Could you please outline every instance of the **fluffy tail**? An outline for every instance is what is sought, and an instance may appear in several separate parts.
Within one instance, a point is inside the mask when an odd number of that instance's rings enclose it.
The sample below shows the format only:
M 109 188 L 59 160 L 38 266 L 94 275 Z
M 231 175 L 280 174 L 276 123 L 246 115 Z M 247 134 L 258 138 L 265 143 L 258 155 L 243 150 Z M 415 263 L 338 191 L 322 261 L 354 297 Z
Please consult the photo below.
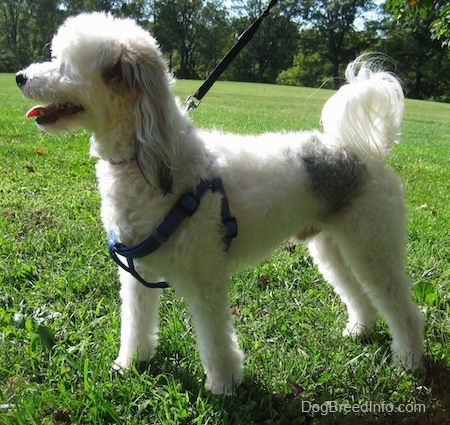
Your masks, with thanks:
M 397 78 L 392 74 L 383 71 L 372 60 L 366 61 L 362 57 L 348 65 L 345 74 L 348 83 L 340 88 L 324 105 L 321 118 L 324 131 L 330 138 L 330 142 L 349 149 L 363 161 L 371 159 L 384 160 L 399 136 L 403 112 L 404 99 L 402 86 Z

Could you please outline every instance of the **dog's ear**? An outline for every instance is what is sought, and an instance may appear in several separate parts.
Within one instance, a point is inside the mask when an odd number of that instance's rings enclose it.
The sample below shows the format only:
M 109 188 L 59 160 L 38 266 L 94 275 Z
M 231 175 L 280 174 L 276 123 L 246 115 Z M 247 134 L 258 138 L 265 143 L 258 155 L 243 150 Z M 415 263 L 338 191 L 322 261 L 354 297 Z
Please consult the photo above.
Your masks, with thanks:
M 105 82 L 116 85 L 116 88 L 127 92 L 126 96 L 131 96 L 134 104 L 133 109 L 136 144 L 136 158 L 142 173 L 150 184 L 158 188 L 165 194 L 171 192 L 173 184 L 172 170 L 177 162 L 178 146 L 180 135 L 174 120 L 178 117 L 178 107 L 170 89 L 170 77 L 167 71 L 165 62 L 158 50 L 149 48 L 146 52 L 133 52 L 125 50 L 117 63 L 102 75 Z
M 117 89 L 121 87 L 119 86 L 124 86 L 124 82 L 122 73 L 122 69 L 121 62 L 117 61 L 115 64 L 108 68 L 103 71 L 102 76 L 104 82 L 109 86 L 111 86 Z

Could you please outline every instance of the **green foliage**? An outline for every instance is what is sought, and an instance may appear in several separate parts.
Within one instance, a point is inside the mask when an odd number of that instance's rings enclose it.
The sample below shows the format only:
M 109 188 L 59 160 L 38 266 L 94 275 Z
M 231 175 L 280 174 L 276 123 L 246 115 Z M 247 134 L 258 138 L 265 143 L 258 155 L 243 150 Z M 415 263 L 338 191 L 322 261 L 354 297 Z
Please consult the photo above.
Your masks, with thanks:
M 187 2 L 183 0 L 159 0 L 154 2 L 153 10 L 154 18 L 152 29 L 161 46 L 163 51 L 169 59 L 169 65 L 172 72 L 179 78 L 195 78 L 200 76 L 204 77 L 218 62 L 228 44 L 229 28 L 226 11 L 222 3 L 217 0 L 205 3 L 201 0 Z
M 297 50 L 297 44 L 299 37 L 298 25 L 292 19 L 288 13 L 289 3 L 280 2 L 264 20 L 259 29 L 243 52 L 237 57 L 226 72 L 225 78 L 236 80 L 274 83 L 280 71 L 290 66 L 294 55 Z M 260 15 L 267 6 L 267 1 L 246 1 L 246 6 L 240 8 L 241 16 L 233 20 L 232 27 L 236 34 L 242 34 Z
M 252 40 L 236 58 L 222 76 L 223 80 L 262 82 L 320 87 L 324 83 L 326 88 L 332 83 L 336 89 L 341 83 L 340 77 L 347 63 L 363 52 L 382 52 L 392 57 L 409 97 L 450 101 L 450 80 L 442 77 L 450 72 L 450 57 L 447 49 L 442 48 L 448 29 L 450 6 L 444 2 L 392 0 L 388 2 L 389 12 L 383 11 L 378 2 L 357 0 L 300 0 L 282 0 L 273 8 Z M 102 10 L 121 17 L 131 17 L 155 35 L 166 57 L 171 71 L 178 78 L 206 78 L 242 33 L 261 13 L 267 6 L 267 0 L 232 0 L 225 2 L 218 0 L 156 0 L 151 2 L 144 0 L 5 0 L 0 3 L 0 72 L 14 72 L 35 61 L 46 60 L 50 57 L 50 42 L 53 34 L 66 17 L 83 11 Z M 430 36 L 430 27 L 435 37 L 440 37 L 440 42 Z M 393 21 L 393 12 L 398 19 Z
M 431 23 L 431 29 L 433 36 L 439 40 L 441 40 L 444 45 L 450 46 L 450 5 L 448 2 L 439 12 L 439 17 Z
M 322 280 L 303 247 L 285 244 L 268 260 L 233 277 L 230 289 L 234 318 L 246 356 L 244 383 L 235 398 L 215 397 L 202 388 L 203 374 L 196 350 L 194 334 L 184 305 L 169 289 L 161 296 L 160 343 L 157 354 L 143 373 L 135 369 L 120 376 L 109 369 L 118 350 L 119 315 L 118 282 L 115 269 L 106 252 L 106 240 L 99 218 L 99 200 L 94 173 L 94 161 L 88 158 L 88 136 L 85 132 L 51 137 L 38 131 L 23 115 L 31 103 L 20 96 L 12 75 L 0 75 L 0 158 L 0 290 L 0 423 L 5 425 L 28 424 L 240 424 L 349 424 L 448 424 L 450 383 L 449 379 L 450 339 L 449 172 L 448 120 L 450 105 L 407 100 L 402 143 L 395 148 L 389 164 L 403 179 L 409 212 L 408 271 L 413 281 L 413 293 L 427 317 L 425 332 L 427 367 L 421 374 L 412 374 L 390 366 L 388 332 L 382 321 L 371 335 L 354 341 L 340 337 L 346 318 L 345 309 L 331 289 Z M 318 128 L 321 107 L 332 91 L 281 86 L 220 82 L 215 85 L 200 108 L 191 113 L 195 125 L 245 133 Z M 302 412 L 302 402 L 351 404 L 378 403 L 425 405 L 425 412 L 323 414 Z M 176 91 L 183 99 L 198 87 L 198 81 L 178 81 Z
M 430 38 L 429 29 L 431 18 L 423 19 L 419 17 L 414 17 L 400 25 L 391 19 L 389 14 L 383 24 L 387 37 L 383 37 L 379 42 L 379 51 L 389 52 L 396 65 L 394 71 L 402 78 L 407 97 L 421 99 L 431 99 L 448 102 L 450 98 L 450 80 L 442 77 L 450 72 L 450 57 L 448 49 L 444 49 L 439 41 Z
M 309 54 L 301 52 L 294 57 L 293 67 L 281 72 L 278 76 L 276 82 L 280 84 L 309 87 L 313 87 L 332 88 L 333 84 L 331 78 L 328 82 L 323 80 L 325 75 L 329 75 L 325 68 L 326 66 L 318 52 Z
M 343 63 L 347 63 L 349 60 L 347 47 L 355 33 L 355 19 L 365 11 L 370 10 L 373 6 L 373 1 L 357 0 L 350 1 L 344 0 L 331 0 L 309 1 L 304 2 L 310 7 L 306 7 L 305 17 L 313 26 L 325 41 L 324 46 L 324 51 L 320 53 L 332 64 L 332 76 L 334 79 L 334 87 L 337 88 L 341 85 L 337 79 L 340 75 L 340 67 Z
M 58 0 L 37 0 L 32 2 L 24 0 L 5 0 L 0 3 L 0 42 L 2 54 L 0 56 L 0 71 L 13 71 L 33 60 L 45 58 L 49 56 L 49 51 L 45 47 L 57 28 L 62 18 L 62 14 L 57 6 Z
M 445 45 L 450 46 L 450 4 L 446 1 L 420 0 L 413 0 L 409 1 L 401 0 L 388 0 L 386 3 L 386 7 L 393 13 L 395 18 L 401 22 L 409 23 L 418 19 L 429 22 L 429 28 L 434 38 L 440 40 Z

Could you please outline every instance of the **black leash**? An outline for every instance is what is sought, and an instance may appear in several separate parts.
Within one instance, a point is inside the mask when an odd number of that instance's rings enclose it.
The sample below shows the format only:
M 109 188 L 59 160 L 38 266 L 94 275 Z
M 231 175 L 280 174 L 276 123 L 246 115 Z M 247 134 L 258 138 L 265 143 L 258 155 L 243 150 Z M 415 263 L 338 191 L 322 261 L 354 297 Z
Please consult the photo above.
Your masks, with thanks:
M 224 71 L 243 48 L 252 38 L 257 31 L 265 17 L 269 14 L 270 10 L 274 7 L 278 0 L 271 0 L 267 7 L 253 24 L 239 36 L 238 40 L 235 44 L 211 73 L 195 94 L 188 96 L 185 103 L 186 105 L 186 111 L 188 112 L 192 109 L 197 109 L 203 98 Z

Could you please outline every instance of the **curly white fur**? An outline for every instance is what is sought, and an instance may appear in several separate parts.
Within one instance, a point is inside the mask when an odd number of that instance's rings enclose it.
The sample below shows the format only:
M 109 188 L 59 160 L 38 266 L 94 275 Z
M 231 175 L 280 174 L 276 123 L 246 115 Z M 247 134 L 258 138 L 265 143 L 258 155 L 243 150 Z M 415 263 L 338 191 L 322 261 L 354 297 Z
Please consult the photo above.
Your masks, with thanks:
M 223 250 L 219 194 L 210 192 L 203 197 L 199 208 L 158 251 L 136 262 L 137 270 L 149 281 L 165 279 L 187 303 L 197 332 L 200 355 L 207 377 L 206 387 L 215 393 L 230 393 L 243 377 L 243 358 L 232 323 L 228 294 L 229 275 L 269 255 L 282 242 L 293 235 L 305 239 L 320 270 L 346 304 L 350 318 L 343 334 L 359 334 L 374 325 L 378 314 L 383 315 L 391 331 L 393 358 L 413 368 L 421 364 L 422 352 L 422 316 L 411 298 L 409 280 L 405 272 L 405 215 L 399 178 L 384 168 L 384 159 L 399 133 L 403 102 L 402 88 L 395 77 L 382 71 L 372 71 L 364 64 L 350 65 L 347 72 L 348 82 L 324 106 L 322 117 L 324 131 L 244 136 L 194 129 L 170 90 L 171 79 L 156 42 L 147 32 L 128 19 L 116 19 L 109 15 L 93 13 L 69 18 L 59 30 L 52 42 L 53 59 L 49 62 L 31 65 L 17 74 L 17 82 L 25 96 L 47 105 L 33 108 L 28 115 L 37 117 L 38 124 L 47 131 L 52 132 L 83 127 L 92 132 L 91 153 L 99 159 L 96 167 L 102 200 L 101 216 L 106 230 L 114 230 L 122 244 L 133 246 L 145 239 L 159 224 L 181 194 L 197 185 L 200 179 L 222 177 L 232 213 L 237 220 L 238 234 L 227 253 Z M 120 269 L 122 312 L 120 352 L 114 364 L 127 369 L 133 360 L 146 361 L 154 355 L 157 342 L 159 291 L 145 288 L 126 272 Z

